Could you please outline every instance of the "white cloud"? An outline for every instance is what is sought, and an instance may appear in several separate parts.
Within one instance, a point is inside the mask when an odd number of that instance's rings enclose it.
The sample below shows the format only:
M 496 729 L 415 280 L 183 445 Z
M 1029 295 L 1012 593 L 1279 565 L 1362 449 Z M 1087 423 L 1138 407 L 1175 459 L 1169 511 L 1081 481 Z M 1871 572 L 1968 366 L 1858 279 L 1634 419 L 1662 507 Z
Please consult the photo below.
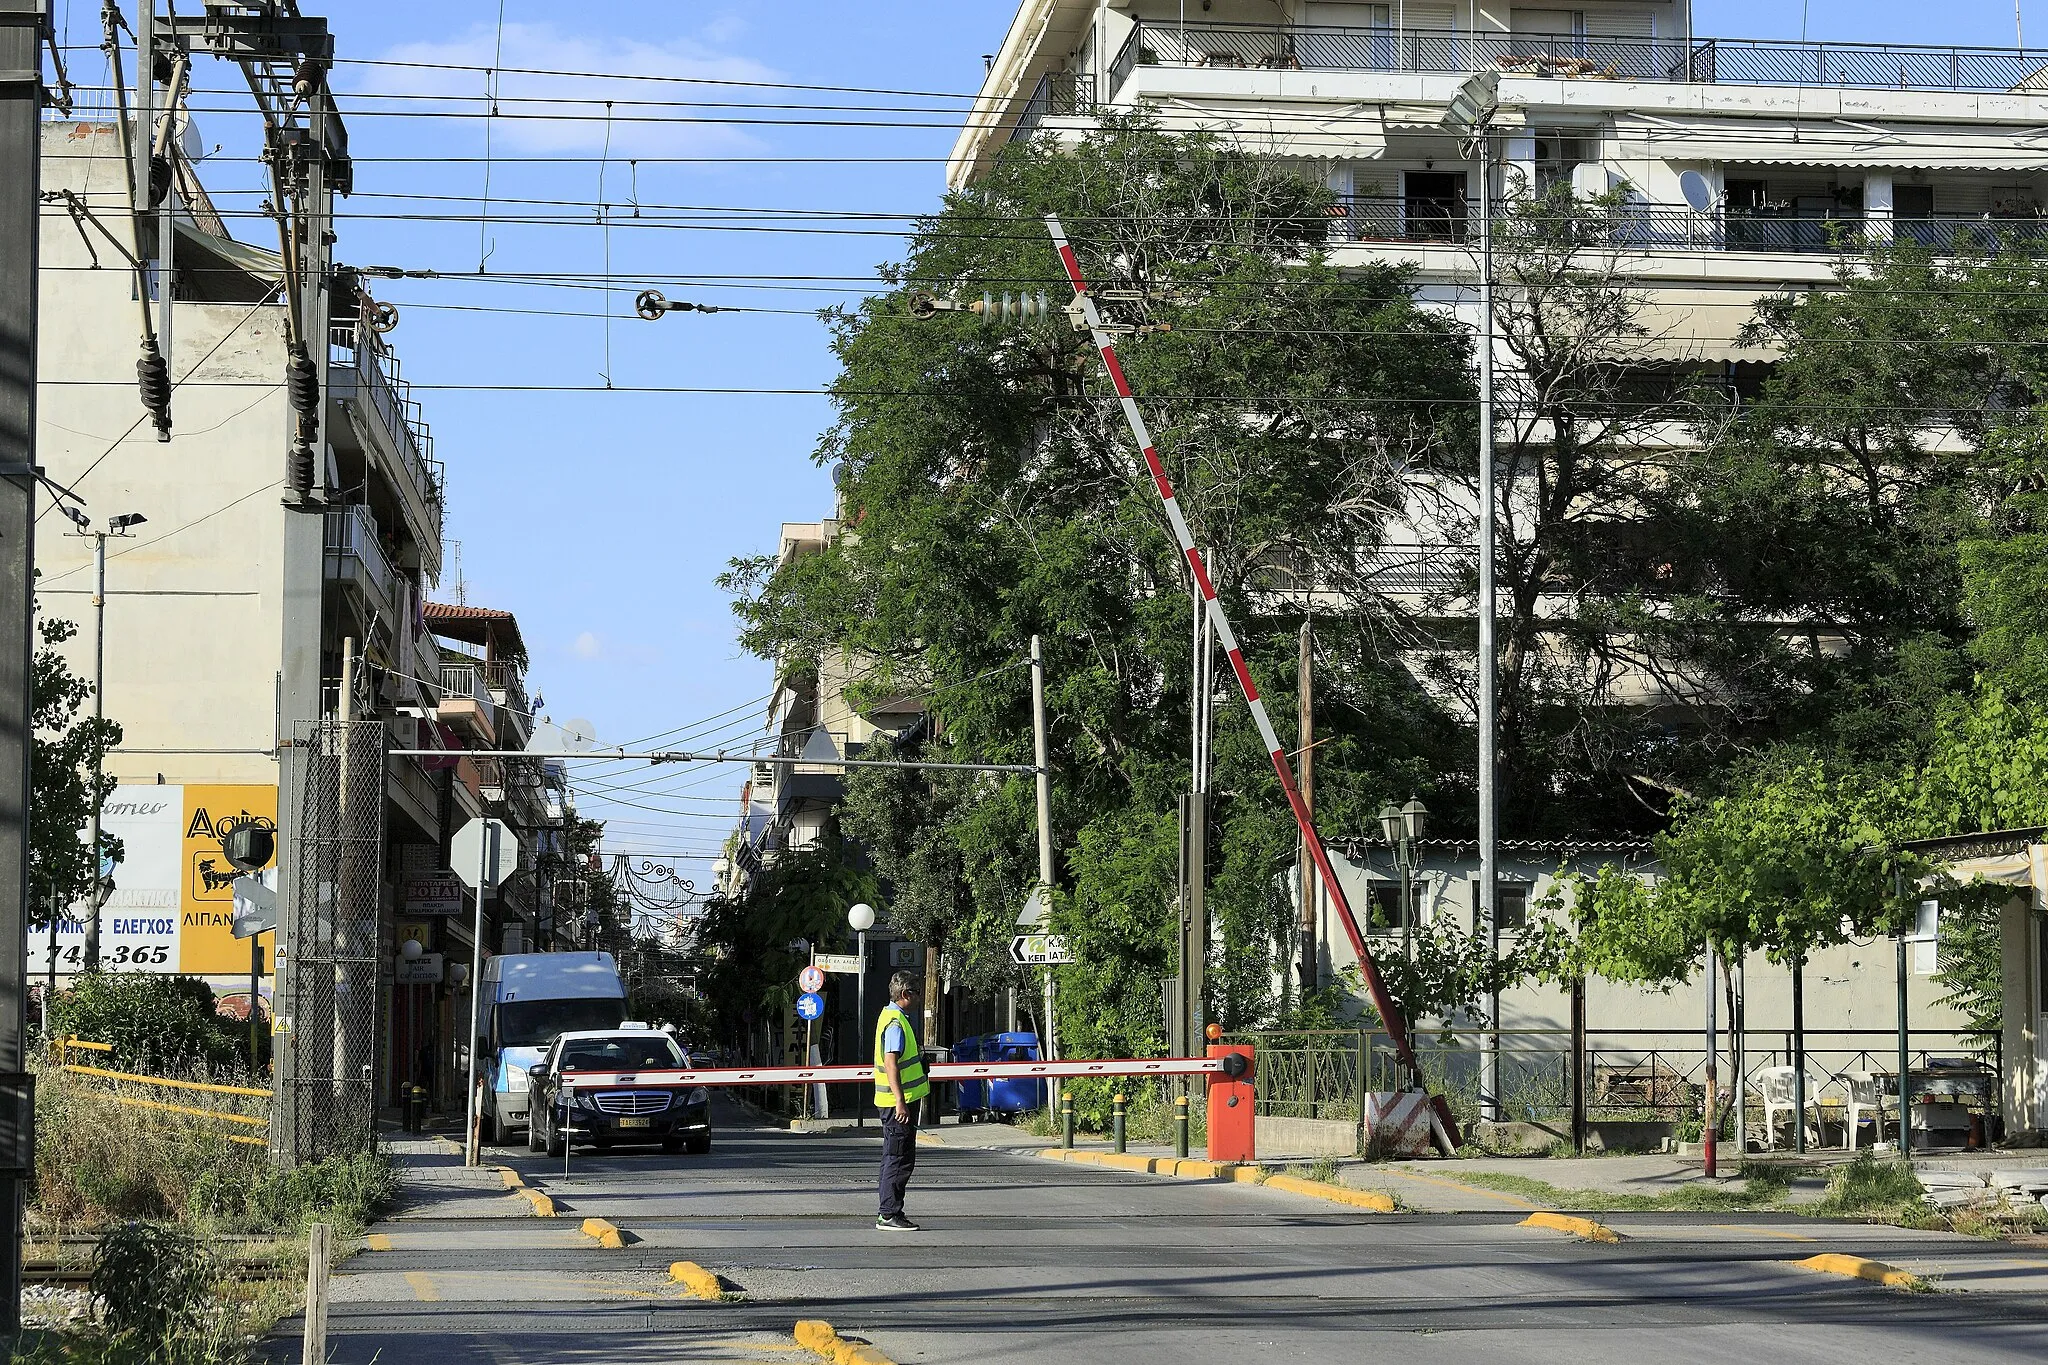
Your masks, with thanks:
M 549 24 L 506 24 L 501 52 L 495 27 L 481 24 L 456 39 L 399 44 L 379 55 L 382 60 L 413 65 L 355 67 L 341 102 L 346 114 L 350 92 L 470 97 L 446 106 L 407 100 L 406 105 L 477 110 L 485 87 L 485 72 L 454 67 L 499 67 L 719 80 L 776 81 L 782 74 L 756 60 L 719 51 L 715 45 L 732 41 L 745 26 L 739 19 L 719 19 L 706 28 L 708 43 L 682 38 L 663 43 L 569 33 Z M 512 153 L 598 152 L 606 146 L 606 98 L 611 97 L 610 150 L 615 157 L 690 154 L 757 147 L 758 141 L 736 127 L 689 122 L 689 109 L 636 107 L 629 102 L 735 98 L 715 86 L 506 73 L 496 79 L 499 115 L 492 128 L 493 145 Z M 482 119 L 468 120 L 481 142 Z M 527 100 L 572 101 L 535 105 Z
M 586 631 L 579 634 L 573 642 L 572 649 L 577 657 L 585 659 L 595 659 L 602 653 L 602 642 L 594 633 Z

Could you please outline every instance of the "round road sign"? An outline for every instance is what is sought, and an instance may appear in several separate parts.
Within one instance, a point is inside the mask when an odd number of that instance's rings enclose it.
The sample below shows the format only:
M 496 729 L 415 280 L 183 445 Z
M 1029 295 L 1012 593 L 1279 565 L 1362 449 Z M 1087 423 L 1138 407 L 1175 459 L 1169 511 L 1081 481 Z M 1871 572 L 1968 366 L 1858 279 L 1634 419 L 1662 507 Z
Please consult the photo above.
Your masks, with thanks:
M 807 1021 L 813 1021 L 820 1017 L 824 1010 L 824 1003 L 821 995 L 814 992 L 807 992 L 799 996 L 796 1002 L 796 1011 L 801 1018 Z
M 825 975 L 822 969 L 814 965 L 807 965 L 799 974 L 798 982 L 801 990 L 806 993 L 815 993 L 820 991 L 824 985 Z

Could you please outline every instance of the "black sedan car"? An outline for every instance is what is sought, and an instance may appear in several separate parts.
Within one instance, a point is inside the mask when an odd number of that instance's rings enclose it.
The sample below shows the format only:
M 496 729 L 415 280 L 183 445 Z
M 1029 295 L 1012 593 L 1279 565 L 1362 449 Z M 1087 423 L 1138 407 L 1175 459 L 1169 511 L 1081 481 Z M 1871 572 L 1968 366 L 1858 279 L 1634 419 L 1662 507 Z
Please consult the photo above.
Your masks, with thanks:
M 567 1032 L 558 1037 L 541 1060 L 530 1068 L 529 1150 L 561 1156 L 569 1140 L 604 1147 L 627 1144 L 659 1144 L 664 1151 L 708 1152 L 712 1141 L 708 1092 L 704 1087 L 662 1081 L 658 1073 L 691 1067 L 692 1062 L 668 1033 L 628 1026 L 614 1029 Z

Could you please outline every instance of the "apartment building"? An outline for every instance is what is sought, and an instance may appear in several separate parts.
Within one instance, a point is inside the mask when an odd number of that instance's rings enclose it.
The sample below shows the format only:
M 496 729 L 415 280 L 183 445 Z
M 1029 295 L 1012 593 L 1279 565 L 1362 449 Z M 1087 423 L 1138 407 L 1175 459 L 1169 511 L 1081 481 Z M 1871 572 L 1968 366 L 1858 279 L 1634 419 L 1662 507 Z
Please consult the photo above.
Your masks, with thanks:
M 488 952 L 552 945 L 558 941 L 544 868 L 560 824 L 567 783 L 560 764 L 463 756 L 471 749 L 524 749 L 532 732 L 526 650 L 513 615 L 428 601 L 442 568 L 445 476 L 383 308 L 353 272 L 333 274 L 326 343 L 314 349 L 325 397 L 317 489 L 325 491 L 308 511 L 287 496 L 287 440 L 297 423 L 286 381 L 287 325 L 276 252 L 239 239 L 215 209 L 194 165 L 201 144 L 189 119 L 181 121 L 168 272 L 157 261 L 157 214 L 136 215 L 117 116 L 87 91 L 77 112 L 44 124 L 38 449 L 51 481 L 77 492 L 94 528 L 139 513 L 142 523 L 108 541 L 105 594 L 104 709 L 125 731 L 107 762 L 119 784 L 104 810 L 106 827 L 126 844 L 101 916 L 102 961 L 108 968 L 204 977 L 227 1009 L 268 1011 L 276 960 L 271 934 L 233 938 L 234 874 L 221 841 L 238 824 L 279 822 L 281 758 L 315 717 L 285 713 L 285 648 L 316 612 L 322 717 L 383 725 L 383 744 L 370 747 L 382 759 L 376 859 L 349 863 L 375 916 L 373 1016 L 378 1100 L 431 1074 L 444 1100 L 459 1099 L 453 1042 L 465 1035 L 472 921 L 449 866 L 452 833 L 480 813 L 508 819 L 521 839 L 520 871 L 487 909 Z M 36 543 L 39 609 L 81 631 L 63 648 L 74 672 L 90 678 L 93 662 L 93 541 L 46 505 Z M 162 444 L 136 392 L 138 313 L 168 291 L 171 438 Z M 57 984 L 84 965 L 89 910 L 75 905 L 31 951 L 31 970 Z M 448 757 L 382 756 L 377 749 L 446 749 Z M 320 534 L 287 535 L 289 518 L 317 518 Z
M 1475 72 L 1496 73 L 1494 203 L 1568 184 L 1581 195 L 1616 193 L 1625 203 L 1610 251 L 1643 298 L 1641 360 L 1722 371 L 1739 383 L 1770 355 L 1740 346 L 1738 334 L 1759 296 L 1830 285 L 1840 261 L 1876 242 L 1911 240 L 1941 250 L 2042 233 L 2048 194 L 2048 51 L 1713 37 L 1689 0 L 1593 0 L 1540 8 L 1472 0 L 1022 0 L 946 167 L 950 186 L 969 185 L 1013 138 L 1080 136 L 1104 110 L 1145 110 L 1167 129 L 1205 130 L 1325 183 L 1337 198 L 1327 252 L 1337 266 L 1393 261 L 1413 268 L 1420 297 L 1476 324 L 1478 161 L 1443 121 L 1452 98 Z M 1805 977 L 1810 1025 L 1877 1030 L 1892 1022 L 1897 991 L 1888 943 L 1845 946 L 1815 958 Z M 1612 991 L 1593 1002 L 1600 1015 L 1647 1031 L 1693 1029 L 1704 1009 L 1698 996 Z M 1415 914 L 1470 921 L 1477 871 L 1446 845 L 1430 862 Z M 1916 1029 L 1949 1030 L 1961 1023 L 1932 980 L 1934 911 L 1925 917 L 1910 952 L 1907 988 Z M 1341 864 L 1355 905 L 1384 911 L 1402 883 L 1388 856 L 1359 840 Z M 1504 904 L 1530 905 L 1565 859 L 1556 848 L 1503 852 Z M 1752 1029 L 1788 1027 L 1792 1008 L 1787 974 L 1758 960 L 1750 965 Z M 1553 991 L 1528 989 L 1503 1002 L 1511 1028 L 1562 1028 L 1565 1002 Z M 1390 591 L 1419 593 L 1428 586 L 1427 545 L 1396 545 L 1410 572 L 1389 575 Z M 1317 916 L 1326 974 L 1352 965 L 1350 946 L 1325 912 Z M 1399 950 L 1399 921 L 1380 913 L 1375 952 Z

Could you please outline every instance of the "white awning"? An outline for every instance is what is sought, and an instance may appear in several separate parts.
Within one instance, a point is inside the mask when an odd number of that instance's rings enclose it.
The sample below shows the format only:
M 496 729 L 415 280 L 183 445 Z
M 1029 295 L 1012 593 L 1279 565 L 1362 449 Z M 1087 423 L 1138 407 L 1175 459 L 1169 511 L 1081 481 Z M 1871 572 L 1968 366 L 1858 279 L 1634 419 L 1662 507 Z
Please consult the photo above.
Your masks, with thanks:
M 1646 144 L 1650 155 L 1669 162 L 2025 172 L 2048 169 L 2048 127 L 1972 125 L 1832 119 L 1671 118 L 1659 115 L 1616 114 L 1615 131 L 1621 140 Z
M 1288 158 L 1368 160 L 1385 156 L 1385 137 L 1377 105 L 1276 104 L 1272 103 L 1240 104 L 1203 100 L 1172 99 L 1149 106 L 1163 128 L 1174 132 L 1205 131 L 1226 139 L 1241 149 L 1261 155 Z
M 1639 343 L 1645 356 L 1667 360 L 1756 361 L 1773 359 L 1776 353 L 1764 348 L 1744 348 L 1736 342 L 1738 332 L 1753 316 L 1755 300 L 1775 291 L 1756 287 L 1736 289 L 1709 289 L 1660 288 L 1650 291 L 1635 320 L 1649 332 Z

